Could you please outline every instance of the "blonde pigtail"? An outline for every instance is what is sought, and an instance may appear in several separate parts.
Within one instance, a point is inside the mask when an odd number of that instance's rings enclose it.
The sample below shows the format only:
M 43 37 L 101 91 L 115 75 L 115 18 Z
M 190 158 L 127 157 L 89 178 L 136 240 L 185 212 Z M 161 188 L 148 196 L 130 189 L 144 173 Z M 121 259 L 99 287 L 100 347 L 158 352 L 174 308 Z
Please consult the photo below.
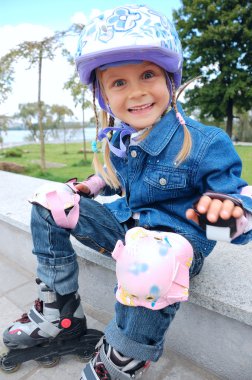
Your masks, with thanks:
M 93 160 L 93 165 L 95 169 L 96 174 L 98 174 L 100 171 L 100 167 L 101 169 L 102 165 L 99 160 L 98 153 L 98 148 L 97 146 L 98 142 L 99 124 L 98 112 L 97 111 L 95 99 L 95 79 L 93 82 L 92 94 L 93 92 L 93 108 L 95 117 L 96 127 L 96 133 L 95 140 L 93 143 L 92 141 Z
M 172 75 L 169 75 L 169 77 L 171 82 L 172 90 L 172 106 L 175 110 L 176 116 L 180 123 L 183 127 L 184 134 L 184 138 L 182 148 L 178 154 L 175 160 L 176 165 L 180 164 L 187 158 L 190 153 L 192 146 L 192 141 L 190 133 L 187 127 L 186 126 L 184 119 L 178 110 L 176 100 L 177 102 L 176 89 L 174 79 Z
M 93 157 L 93 165 L 96 174 L 100 174 L 106 183 L 111 187 L 115 189 L 119 188 L 120 184 L 114 170 L 110 160 L 110 152 L 109 147 L 107 141 L 105 141 L 104 150 L 104 161 L 106 169 L 104 169 L 104 165 L 100 162 L 99 158 L 97 145 L 98 141 L 99 125 L 99 119 L 95 99 L 95 83 L 93 83 L 93 105 L 96 123 L 96 135 L 95 142 L 92 143 Z M 106 128 L 108 124 L 108 116 L 106 112 L 102 110 L 101 116 L 102 128 Z M 109 121 L 110 126 L 114 126 L 114 119 L 111 115 Z
M 107 141 L 105 142 L 104 153 L 104 161 L 106 168 L 106 172 L 104 171 L 106 175 L 106 177 L 105 182 L 109 184 L 111 188 L 117 189 L 121 186 L 119 181 L 116 175 L 110 159 L 110 151 L 109 146 Z
M 183 85 L 179 87 L 179 88 L 177 92 L 176 99 L 177 101 L 178 99 L 181 94 L 189 85 L 195 81 L 200 79 L 201 78 L 203 77 L 201 76 L 197 76 L 183 84 Z

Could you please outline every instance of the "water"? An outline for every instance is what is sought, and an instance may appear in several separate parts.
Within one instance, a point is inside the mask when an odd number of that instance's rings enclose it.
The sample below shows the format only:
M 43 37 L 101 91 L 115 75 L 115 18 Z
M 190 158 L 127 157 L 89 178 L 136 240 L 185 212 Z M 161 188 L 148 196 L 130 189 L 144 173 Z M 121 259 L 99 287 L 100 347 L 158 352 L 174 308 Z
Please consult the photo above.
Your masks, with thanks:
M 6 132 L 2 132 L 1 135 L 3 139 L 3 147 L 8 147 L 21 145 L 35 143 L 28 139 L 31 135 L 31 132 L 24 130 L 9 130 Z M 66 142 L 83 142 L 83 133 L 81 129 L 75 130 L 77 129 L 68 129 L 66 133 Z M 53 135 L 50 133 L 46 138 L 46 142 L 51 143 L 64 143 L 64 130 L 57 130 L 57 135 Z M 86 141 L 92 141 L 95 137 L 95 128 L 85 128 Z

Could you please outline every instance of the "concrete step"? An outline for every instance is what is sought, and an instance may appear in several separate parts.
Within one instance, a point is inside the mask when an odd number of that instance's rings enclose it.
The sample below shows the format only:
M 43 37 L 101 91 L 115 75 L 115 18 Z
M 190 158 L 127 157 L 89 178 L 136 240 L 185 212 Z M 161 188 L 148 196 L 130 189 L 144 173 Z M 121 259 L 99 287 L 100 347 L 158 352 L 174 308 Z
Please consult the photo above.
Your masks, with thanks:
M 34 274 L 1 253 L 0 258 L 0 309 L 1 311 L 0 332 L 1 337 L 5 328 L 13 321 L 20 317 L 22 313 L 29 309 L 37 297 L 37 293 Z M 167 349 L 164 355 L 158 363 L 152 365 L 146 375 L 146 380 L 166 380 L 170 379 L 177 380 L 217 380 L 218 377 L 199 367 L 186 358 Z M 68 355 L 61 358 L 60 362 L 56 367 L 50 368 L 42 368 L 39 363 L 33 361 L 25 362 L 17 372 L 10 375 L 0 371 L 0 379 L 3 380 L 27 380 L 41 380 L 62 378 L 65 380 L 79 379 L 81 371 L 85 364 L 75 356 Z M 108 319 L 108 315 L 102 311 L 93 308 L 84 302 L 84 309 L 87 314 L 88 324 L 89 327 L 103 331 Z M 0 339 L 0 352 L 6 352 L 3 342 Z
M 183 303 L 167 334 L 166 340 L 165 353 L 158 365 L 153 365 L 151 379 L 207 379 L 252 380 L 252 366 L 252 275 L 251 244 L 239 247 L 229 244 L 218 244 L 215 250 L 207 259 L 201 274 L 191 282 L 189 302 Z M 36 272 L 36 265 L 35 258 L 30 254 L 32 247 L 29 225 L 30 215 L 30 206 L 27 200 L 37 187 L 45 181 L 9 173 L 0 172 L 0 192 L 9 202 L 3 202 L 0 206 L 0 235 L 2 243 L 0 249 L 0 253 L 3 258 L 10 260 L 16 267 L 31 274 Z M 110 320 L 113 314 L 114 302 L 113 288 L 116 281 L 114 261 L 97 253 L 85 247 L 73 239 L 72 242 L 78 256 L 80 271 L 80 292 L 86 311 L 93 319 L 94 323 L 99 323 L 103 326 Z M 13 278 L 14 272 L 7 272 L 6 276 Z M 8 190 L 12 188 L 16 190 L 13 194 Z

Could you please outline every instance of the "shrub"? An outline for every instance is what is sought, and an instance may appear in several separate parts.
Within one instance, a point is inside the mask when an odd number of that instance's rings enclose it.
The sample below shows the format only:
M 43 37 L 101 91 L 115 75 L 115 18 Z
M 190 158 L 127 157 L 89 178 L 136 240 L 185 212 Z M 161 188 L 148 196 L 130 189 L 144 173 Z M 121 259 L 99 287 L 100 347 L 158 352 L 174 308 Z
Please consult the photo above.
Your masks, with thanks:
M 18 148 L 11 148 L 13 149 L 8 149 L 5 153 L 5 157 L 22 157 L 22 149 Z

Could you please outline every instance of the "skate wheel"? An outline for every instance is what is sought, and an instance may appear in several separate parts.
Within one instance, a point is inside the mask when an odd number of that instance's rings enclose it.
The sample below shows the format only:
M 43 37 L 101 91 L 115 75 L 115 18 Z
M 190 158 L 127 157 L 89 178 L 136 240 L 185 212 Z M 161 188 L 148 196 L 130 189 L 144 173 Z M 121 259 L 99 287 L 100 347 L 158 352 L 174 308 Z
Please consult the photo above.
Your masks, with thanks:
M 77 355 L 77 360 L 83 363 L 85 363 L 89 361 L 92 357 L 94 355 L 87 355 L 89 356 L 79 355 L 81 354 Z
M 55 366 L 59 363 L 60 359 L 60 357 L 47 357 L 39 359 L 37 361 L 42 367 L 46 368 L 50 368 Z
M 5 354 L 0 357 L 0 360 L 1 368 L 4 372 L 8 373 L 12 373 L 17 372 L 21 365 L 20 363 L 16 364 L 12 364 L 9 360 L 8 362 L 7 355 Z
M 93 348 L 92 350 L 87 350 L 89 349 L 83 350 L 84 349 L 80 350 L 77 354 L 77 359 L 82 362 L 88 362 L 93 356 L 94 352 Z

